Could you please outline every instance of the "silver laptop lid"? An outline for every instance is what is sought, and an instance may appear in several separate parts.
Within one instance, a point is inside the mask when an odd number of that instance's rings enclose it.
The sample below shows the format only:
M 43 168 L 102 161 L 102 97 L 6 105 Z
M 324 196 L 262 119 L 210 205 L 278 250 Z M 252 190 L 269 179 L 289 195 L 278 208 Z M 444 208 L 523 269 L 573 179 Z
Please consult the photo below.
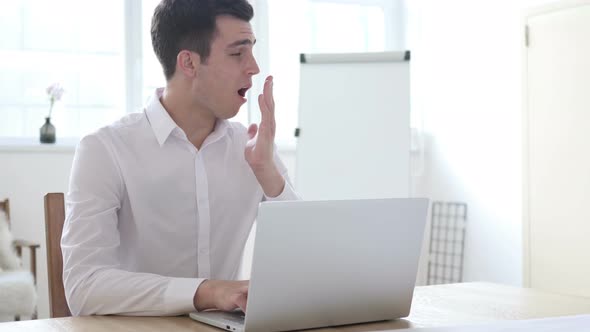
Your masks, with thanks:
M 247 331 L 275 331 L 301 329 L 399 318 L 408 316 L 414 289 L 429 200 L 419 198 L 336 201 L 311 201 L 265 202 L 260 205 L 254 251 L 245 327 Z

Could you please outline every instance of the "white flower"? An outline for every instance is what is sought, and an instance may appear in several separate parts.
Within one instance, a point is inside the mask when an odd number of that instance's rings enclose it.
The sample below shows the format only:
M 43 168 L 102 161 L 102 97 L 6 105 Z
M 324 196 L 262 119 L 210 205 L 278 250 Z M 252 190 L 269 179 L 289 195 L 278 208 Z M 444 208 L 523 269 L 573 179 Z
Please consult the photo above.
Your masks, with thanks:
M 49 118 L 51 117 L 51 113 L 55 102 L 60 100 L 64 92 L 64 90 L 60 83 L 54 83 L 50 85 L 50 86 L 46 88 L 46 91 L 49 96 L 50 100 Z
M 60 100 L 64 92 L 64 90 L 60 83 L 52 83 L 46 90 L 47 94 L 49 95 L 52 102 Z

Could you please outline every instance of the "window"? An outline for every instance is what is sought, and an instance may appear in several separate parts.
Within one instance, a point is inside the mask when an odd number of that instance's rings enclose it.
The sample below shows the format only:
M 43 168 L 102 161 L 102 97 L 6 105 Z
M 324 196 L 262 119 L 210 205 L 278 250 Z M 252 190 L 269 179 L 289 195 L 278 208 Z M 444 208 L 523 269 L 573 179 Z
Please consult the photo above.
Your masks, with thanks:
M 75 137 L 112 121 L 120 116 L 124 108 L 125 94 L 124 44 L 122 32 L 124 28 L 123 7 L 121 0 L 84 1 L 74 0 L 14 0 L 3 2 L 0 19 L 0 136 L 22 136 L 37 137 L 49 110 L 49 99 L 44 89 L 56 80 L 61 83 L 66 91 L 62 100 L 56 104 L 52 113 L 52 120 L 60 137 Z M 109 18 L 105 25 L 105 17 Z
M 152 50 L 150 32 L 151 17 L 159 0 L 98 0 L 13 0 L 4 2 L 0 18 L 0 136 L 20 136 L 37 137 L 49 109 L 49 102 L 44 88 L 55 81 L 61 82 L 66 91 L 62 101 L 56 104 L 52 117 L 59 137 L 79 137 L 117 119 L 126 113 L 139 111 L 157 87 L 164 86 L 165 82 L 161 67 Z M 297 125 L 299 77 L 299 53 L 367 52 L 405 49 L 405 10 L 403 0 L 250 0 L 256 10 L 253 25 L 258 41 L 254 49 L 262 72 L 254 79 L 254 86 L 249 92 L 248 101 L 233 120 L 243 123 L 258 122 L 260 118 L 257 100 L 264 79 L 269 73 L 275 77 L 275 91 L 277 126 L 276 142 L 280 146 L 295 146 L 293 133 Z

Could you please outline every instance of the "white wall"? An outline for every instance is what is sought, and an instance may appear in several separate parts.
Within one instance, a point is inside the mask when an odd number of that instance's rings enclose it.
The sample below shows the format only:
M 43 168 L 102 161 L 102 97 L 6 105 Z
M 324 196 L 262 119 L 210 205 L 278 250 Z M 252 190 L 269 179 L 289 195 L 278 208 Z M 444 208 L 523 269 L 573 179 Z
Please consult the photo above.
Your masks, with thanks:
M 422 176 L 414 179 L 414 195 L 430 197 L 435 200 L 453 200 L 466 202 L 469 208 L 464 277 L 466 281 L 483 280 L 518 285 L 522 284 L 521 122 L 522 46 L 523 38 L 522 15 L 524 9 L 531 5 L 538 5 L 549 1 L 533 0 L 413 0 L 408 2 L 410 18 L 409 39 L 412 52 L 412 107 L 422 120 L 426 143 L 425 170 Z

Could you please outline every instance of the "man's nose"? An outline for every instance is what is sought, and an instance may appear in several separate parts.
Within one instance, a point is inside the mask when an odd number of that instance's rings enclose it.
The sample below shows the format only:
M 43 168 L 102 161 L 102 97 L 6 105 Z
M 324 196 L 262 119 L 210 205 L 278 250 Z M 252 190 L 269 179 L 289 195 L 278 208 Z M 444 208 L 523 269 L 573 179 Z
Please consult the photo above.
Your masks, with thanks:
M 252 59 L 248 68 L 248 74 L 253 75 L 260 73 L 260 69 L 255 58 L 253 56 Z

